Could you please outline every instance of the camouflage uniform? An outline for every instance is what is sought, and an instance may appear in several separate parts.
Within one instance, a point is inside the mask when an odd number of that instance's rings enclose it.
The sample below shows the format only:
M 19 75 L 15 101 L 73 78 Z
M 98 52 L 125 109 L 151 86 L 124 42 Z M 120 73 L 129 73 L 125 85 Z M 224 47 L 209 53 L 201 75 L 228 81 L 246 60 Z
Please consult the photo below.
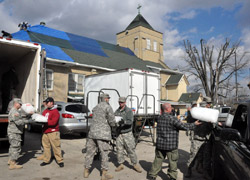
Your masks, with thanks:
M 8 131 L 7 129 L 8 133 L 9 143 L 10 143 L 9 152 L 10 160 L 12 160 L 16 161 L 19 157 L 21 150 L 21 135 L 22 135 L 25 123 L 28 123 L 28 120 L 23 120 L 21 116 L 21 113 L 14 107 L 12 107 L 11 111 L 10 109 L 8 120 L 9 118 Z
M 117 137 L 116 141 L 117 155 L 118 163 L 120 164 L 124 163 L 125 160 L 124 155 L 124 148 L 125 148 L 131 161 L 133 164 L 137 164 L 137 157 L 135 151 L 135 140 L 132 131 L 133 117 L 133 113 L 131 109 L 126 106 L 125 107 L 122 111 L 119 107 L 115 112 L 116 117 L 117 116 L 121 116 L 124 122 L 124 123 L 120 125 L 121 126 L 117 128 Z
M 111 139 L 111 126 L 115 126 L 115 117 L 111 106 L 106 102 L 100 102 L 98 105 L 93 108 L 93 116 L 88 137 L 87 146 L 87 150 L 85 158 L 85 168 L 90 169 L 93 159 L 94 156 L 98 147 L 100 151 L 102 159 L 101 164 L 101 169 L 104 170 L 108 170 L 108 155 L 109 145 L 108 143 Z
M 213 126 L 213 123 L 203 122 L 202 123 L 201 125 L 195 127 L 194 132 L 194 137 L 192 145 L 191 143 L 191 148 L 190 157 L 187 164 L 188 167 L 191 168 L 194 166 L 195 162 L 196 158 L 197 159 L 197 163 L 201 163 L 202 164 L 204 169 L 209 169 L 211 160 L 209 159 L 211 158 L 208 154 L 209 149 L 207 149 L 209 145 L 209 140 Z M 207 148 L 205 148 L 203 147 L 207 146 Z

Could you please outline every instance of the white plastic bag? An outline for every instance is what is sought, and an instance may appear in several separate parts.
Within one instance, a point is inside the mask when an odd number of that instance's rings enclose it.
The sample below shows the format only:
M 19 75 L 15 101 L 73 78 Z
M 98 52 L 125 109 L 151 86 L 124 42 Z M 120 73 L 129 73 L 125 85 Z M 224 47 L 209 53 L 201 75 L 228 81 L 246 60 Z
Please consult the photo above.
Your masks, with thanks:
M 24 112 L 28 114 L 33 113 L 35 112 L 35 108 L 29 103 L 25 103 L 27 104 L 22 104 L 21 108 Z
M 233 122 L 234 116 L 230 114 L 228 114 L 225 124 L 227 127 L 231 127 Z
M 115 120 L 117 124 L 118 123 L 122 120 L 122 117 L 120 116 L 115 116 Z
M 48 121 L 46 117 L 40 114 L 34 113 L 36 114 L 34 114 L 31 116 L 34 121 L 43 123 L 47 123 Z
M 219 111 L 216 109 L 207 108 L 199 107 L 195 107 L 190 110 L 192 111 L 190 111 L 193 118 L 199 120 L 207 122 L 216 123 L 218 120 L 219 115 Z

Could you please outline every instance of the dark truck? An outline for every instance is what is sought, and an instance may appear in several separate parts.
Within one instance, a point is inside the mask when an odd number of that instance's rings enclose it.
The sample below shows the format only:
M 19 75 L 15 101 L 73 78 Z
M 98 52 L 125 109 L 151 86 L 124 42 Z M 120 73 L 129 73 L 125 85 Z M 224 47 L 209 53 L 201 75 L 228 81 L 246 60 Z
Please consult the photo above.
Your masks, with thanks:
M 231 127 L 218 127 L 213 130 L 212 137 L 213 146 L 212 155 L 212 175 L 213 179 L 217 179 L 221 180 L 223 179 L 238 180 L 250 180 L 250 101 L 243 103 L 239 104 L 236 110 Z

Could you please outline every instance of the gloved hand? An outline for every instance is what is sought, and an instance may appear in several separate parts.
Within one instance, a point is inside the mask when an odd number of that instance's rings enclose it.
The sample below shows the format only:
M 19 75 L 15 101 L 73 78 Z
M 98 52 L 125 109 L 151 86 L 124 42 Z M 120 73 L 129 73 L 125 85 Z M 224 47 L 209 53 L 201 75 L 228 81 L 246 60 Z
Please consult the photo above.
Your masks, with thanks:
M 118 122 L 119 126 L 120 126 L 124 124 L 124 120 L 122 119 Z
M 31 119 L 28 120 L 25 120 L 25 123 L 33 123 L 35 121 Z

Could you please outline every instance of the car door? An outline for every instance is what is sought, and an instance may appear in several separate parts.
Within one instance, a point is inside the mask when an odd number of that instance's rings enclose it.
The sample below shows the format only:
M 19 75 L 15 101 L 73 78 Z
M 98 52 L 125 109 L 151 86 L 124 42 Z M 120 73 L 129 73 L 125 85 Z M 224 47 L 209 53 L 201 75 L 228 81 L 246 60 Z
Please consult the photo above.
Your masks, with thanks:
M 221 139 L 221 154 L 220 158 L 225 160 L 224 161 L 224 167 L 225 171 L 228 176 L 229 179 L 250 179 L 250 159 L 249 138 L 247 127 L 248 129 L 248 109 L 247 105 L 240 105 L 237 109 L 233 122 L 232 127 L 233 129 L 237 129 L 240 132 L 242 139 L 241 141 L 222 141 Z

